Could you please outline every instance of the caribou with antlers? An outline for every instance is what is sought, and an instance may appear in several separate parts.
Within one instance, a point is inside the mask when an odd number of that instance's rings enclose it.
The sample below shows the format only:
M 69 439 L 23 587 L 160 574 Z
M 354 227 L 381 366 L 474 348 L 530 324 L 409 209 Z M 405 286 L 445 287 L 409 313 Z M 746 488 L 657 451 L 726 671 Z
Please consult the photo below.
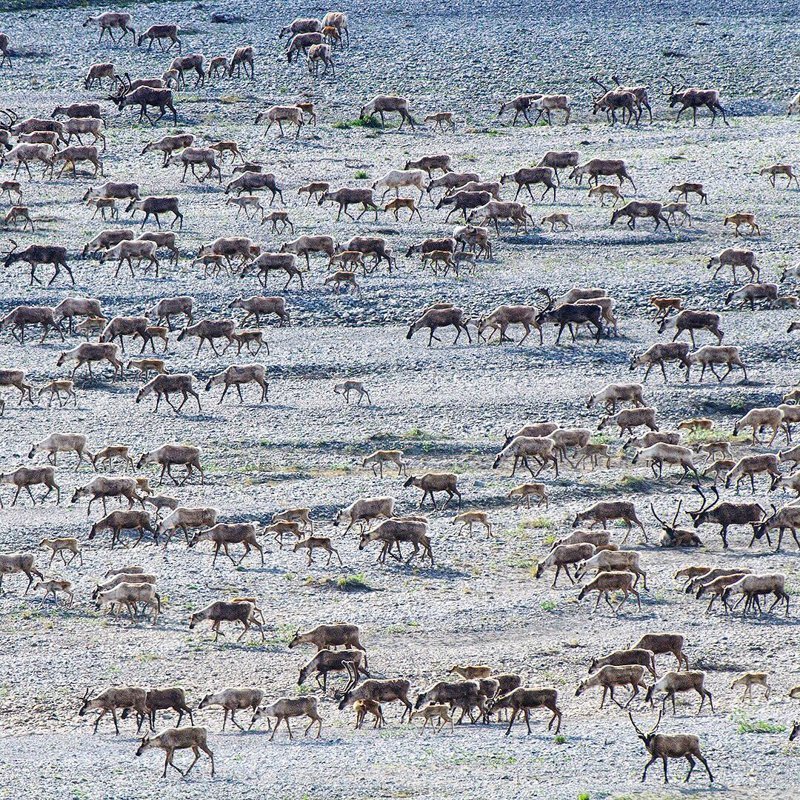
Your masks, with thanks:
M 659 758 L 663 761 L 664 783 L 668 783 L 667 761 L 671 758 L 685 758 L 689 764 L 689 769 L 684 782 L 688 782 L 695 765 L 695 758 L 701 762 L 707 771 L 710 782 L 714 781 L 710 768 L 700 749 L 699 738 L 693 734 L 662 734 L 656 733 L 662 719 L 663 711 L 661 711 L 652 729 L 647 734 L 638 728 L 630 711 L 629 718 L 638 736 L 644 744 L 651 757 L 644 769 L 642 776 L 642 783 L 646 780 L 647 770 Z
M 140 86 L 132 91 L 128 91 L 123 87 L 117 95 L 109 95 L 107 99 L 116 104 L 120 112 L 127 106 L 140 106 L 139 123 L 146 117 L 153 127 L 165 114 L 168 109 L 173 113 L 173 124 L 177 124 L 177 113 L 173 104 L 173 94 L 171 89 L 163 88 L 154 88 L 147 86 Z M 148 107 L 158 108 L 160 112 L 159 116 L 154 119 L 146 112 Z
M 592 326 L 596 329 L 595 341 L 598 342 L 603 332 L 602 316 L 604 311 L 600 305 L 592 304 L 564 303 L 554 307 L 554 301 L 547 290 L 542 288 L 538 290 L 548 298 L 548 305 L 536 317 L 536 323 L 540 327 L 549 322 L 559 326 L 559 331 L 555 343 L 558 344 L 565 327 L 569 326 L 573 343 L 575 340 L 575 327 L 585 323 Z
M 616 73 L 611 78 L 619 91 L 626 91 L 632 93 L 635 98 L 640 118 L 642 113 L 642 107 L 646 108 L 649 115 L 650 123 L 653 122 L 652 110 L 650 105 L 647 91 L 648 87 L 643 85 L 637 86 L 622 86 Z
M 73 274 L 66 260 L 67 252 L 65 247 L 33 244 L 18 252 L 18 244 L 13 239 L 9 239 L 13 246 L 12 250 L 7 255 L 2 265 L 7 268 L 17 261 L 26 261 L 30 266 L 30 286 L 35 282 L 41 285 L 42 281 L 35 275 L 37 266 L 41 264 L 51 264 L 54 268 L 54 273 L 47 286 L 53 283 L 63 267 L 68 274 L 73 286 L 75 282 Z
M 738 503 L 727 501 L 721 503 L 719 493 L 715 486 L 710 487 L 715 495 L 715 499 L 709 503 L 708 499 L 698 484 L 693 484 L 692 488 L 702 497 L 702 504 L 699 509 L 686 511 L 691 516 L 695 530 L 702 524 L 720 524 L 720 534 L 722 538 L 724 548 L 728 549 L 727 530 L 732 525 L 750 525 L 754 527 L 765 520 L 767 515 L 763 507 L 757 503 Z
M 677 123 L 684 111 L 691 109 L 693 116 L 693 126 L 697 125 L 696 116 L 698 108 L 707 107 L 712 114 L 711 126 L 713 126 L 719 110 L 722 116 L 724 124 L 728 126 L 725 110 L 720 103 L 720 92 L 716 89 L 704 89 L 693 87 L 687 87 L 685 83 L 679 87 L 670 82 L 670 89 L 666 94 L 669 98 L 670 109 L 680 106 L 676 119 Z M 682 80 L 686 80 L 682 75 Z
M 680 500 L 677 505 L 674 516 L 671 523 L 665 522 L 657 513 L 652 502 L 650 503 L 650 507 L 652 515 L 663 528 L 663 533 L 660 538 L 659 545 L 663 547 L 699 547 L 703 545 L 702 541 L 698 535 L 692 530 L 676 527 L 676 523 L 681 510 L 682 500 Z
M 612 89 L 601 83 L 598 76 L 594 76 L 589 79 L 602 90 L 602 94 L 593 98 L 593 114 L 596 115 L 598 111 L 605 111 L 607 118 L 613 126 L 617 121 L 616 111 L 621 110 L 623 124 L 628 125 L 633 118 L 638 126 L 641 114 L 637 104 L 636 95 L 631 91 L 617 86 Z

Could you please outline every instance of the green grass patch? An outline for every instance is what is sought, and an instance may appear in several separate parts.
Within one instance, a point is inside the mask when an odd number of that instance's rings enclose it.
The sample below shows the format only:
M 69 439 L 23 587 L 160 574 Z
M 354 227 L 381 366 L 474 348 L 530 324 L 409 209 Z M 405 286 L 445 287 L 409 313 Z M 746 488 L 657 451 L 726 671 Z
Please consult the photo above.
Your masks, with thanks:
M 434 435 L 420 428 L 415 426 L 399 436 L 401 437 L 399 438 L 415 440 L 434 440 Z
M 381 129 L 380 123 L 376 118 L 366 119 L 357 118 L 352 120 L 340 120 L 333 123 L 332 128 L 339 130 L 346 130 L 354 128 Z
M 396 439 L 396 434 L 393 432 L 384 431 L 380 431 L 373 434 L 369 437 L 367 441 L 371 442 L 378 441 L 388 441 Z
M 354 177 L 357 179 L 365 179 L 369 178 L 369 173 L 365 170 L 361 169 L 356 171 Z
M 688 435 L 687 440 L 691 444 L 696 444 L 719 441 L 726 441 L 731 442 L 744 443 L 748 441 L 748 437 L 744 436 L 738 436 L 734 437 L 732 433 L 721 430 L 713 429 L 711 430 L 698 430 Z
M 629 474 L 624 476 L 620 481 L 620 485 L 625 489 L 632 492 L 650 493 L 651 489 L 651 485 L 648 479 Z
M 336 579 L 336 587 L 343 591 L 373 591 L 373 587 L 368 583 L 366 578 L 363 573 L 347 576 L 341 576 Z
M 317 474 L 322 477 L 335 477 L 350 474 L 352 471 L 351 467 L 345 464 L 334 464 L 329 467 L 318 471 Z
M 557 602 L 550 600 L 545 600 L 540 603 L 540 608 L 546 612 L 550 612 L 554 611 L 557 607 Z
M 160 659 L 160 657 L 157 653 L 151 652 L 141 652 L 137 657 L 139 661 L 143 663 L 147 663 L 154 662 Z
M 295 633 L 298 629 L 296 626 L 284 623 L 278 626 L 276 633 L 275 641 L 276 641 L 286 646 L 294 637 Z
M 737 725 L 737 733 L 742 734 L 749 734 L 753 733 L 760 734 L 778 734 L 786 731 L 786 726 L 778 723 L 774 723 L 762 720 L 752 720 L 743 713 L 738 713 L 733 715 L 732 719 Z

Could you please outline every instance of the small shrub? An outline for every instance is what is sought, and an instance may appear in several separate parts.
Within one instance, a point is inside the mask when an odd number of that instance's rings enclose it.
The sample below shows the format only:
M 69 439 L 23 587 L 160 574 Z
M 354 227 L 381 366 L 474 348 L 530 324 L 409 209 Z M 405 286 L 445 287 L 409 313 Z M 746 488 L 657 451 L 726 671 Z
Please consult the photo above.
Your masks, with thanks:
M 370 128 L 375 129 L 381 129 L 381 124 L 376 118 L 372 117 L 364 119 L 357 118 L 352 121 L 351 125 L 354 127 Z
M 359 118 L 352 120 L 340 120 L 333 123 L 332 128 L 339 130 L 347 130 L 358 127 L 372 129 L 381 129 L 380 122 L 374 119 L 363 120 Z
M 540 606 L 543 611 L 547 612 L 551 612 L 555 610 L 558 604 L 554 601 L 546 600 L 541 602 Z
M 369 175 L 367 171 L 363 170 L 357 170 L 355 173 L 355 178 L 358 179 L 365 179 L 369 177 Z

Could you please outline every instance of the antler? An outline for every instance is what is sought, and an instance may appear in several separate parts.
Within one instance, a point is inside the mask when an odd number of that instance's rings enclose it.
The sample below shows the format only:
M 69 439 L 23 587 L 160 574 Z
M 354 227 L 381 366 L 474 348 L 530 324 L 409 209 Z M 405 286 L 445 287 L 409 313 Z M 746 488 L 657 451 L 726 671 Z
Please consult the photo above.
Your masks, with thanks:
M 652 502 L 650 502 L 650 508 L 652 514 L 655 518 L 666 530 L 668 527 L 664 522 L 658 515 L 655 510 L 654 506 Z M 674 522 L 673 525 L 674 527 Z
M 635 722 L 633 718 L 632 712 L 628 712 L 629 720 L 630 718 L 631 723 L 638 734 L 642 736 L 646 736 L 645 735 L 641 729 L 639 729 Z
M 678 515 L 679 515 L 682 503 L 682 499 L 678 501 L 678 502 L 675 514 L 672 522 L 672 526 L 670 526 L 674 529 L 677 521 Z
M 665 76 L 660 76 L 670 85 L 670 89 L 666 93 L 667 97 L 675 93 L 676 89 L 676 85 L 669 79 Z
M 692 488 L 699 493 L 702 499 L 702 503 L 700 508 L 690 513 L 697 514 L 701 512 L 705 509 L 707 503 L 707 499 L 701 488 L 699 484 L 692 484 Z
M 93 691 L 91 688 L 87 688 L 86 692 L 85 693 L 81 699 L 83 701 L 85 701 L 89 699 Z
M 552 297 L 547 289 L 543 287 L 536 288 L 536 291 L 542 294 L 546 297 L 548 301 L 548 305 L 544 310 L 548 310 L 553 307 L 554 302 Z
M 601 89 L 602 89 L 604 93 L 608 91 L 608 88 L 604 85 L 600 81 L 597 75 L 590 77 L 590 81 L 596 85 Z
M 659 726 L 663 713 L 663 709 L 659 711 L 657 720 L 654 726 L 651 730 L 648 735 L 652 735 L 656 730 Z
M 621 86 L 621 82 L 616 74 L 615 74 L 611 76 L 611 80 L 618 86 Z
M 9 242 L 13 245 L 12 249 L 9 251 L 8 255 L 9 255 L 15 251 L 18 247 L 18 245 L 16 241 L 12 239 L 9 238 Z

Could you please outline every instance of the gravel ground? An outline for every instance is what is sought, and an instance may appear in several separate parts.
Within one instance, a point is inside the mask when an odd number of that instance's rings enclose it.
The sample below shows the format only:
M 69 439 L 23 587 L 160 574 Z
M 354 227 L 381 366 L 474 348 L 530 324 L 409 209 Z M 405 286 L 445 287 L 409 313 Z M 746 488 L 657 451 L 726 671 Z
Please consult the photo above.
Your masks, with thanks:
M 215 505 L 222 520 L 265 520 L 282 507 L 310 505 L 319 532 L 333 536 L 345 566 L 314 564 L 269 542 L 264 568 L 251 556 L 239 568 L 181 544 L 110 550 L 108 540 L 86 542 L 84 566 L 58 570 L 77 585 L 74 608 L 40 607 L 17 576 L 8 577 L 0 605 L 1 797 L 254 797 L 549 797 L 785 797 L 800 781 L 800 766 L 786 733 L 796 712 L 787 690 L 799 682 L 796 617 L 703 616 L 704 604 L 681 593 L 671 574 L 688 562 L 786 572 L 793 596 L 799 586 L 794 545 L 775 555 L 734 532 L 728 552 L 708 528 L 699 554 L 655 549 L 659 531 L 647 504 L 667 514 L 679 498 L 694 508 L 689 486 L 651 480 L 647 469 L 618 458 L 609 470 L 564 472 L 548 482 L 549 510 L 514 511 L 504 496 L 519 480 L 490 467 L 505 430 L 539 418 L 595 428 L 601 415 L 584 400 L 607 381 L 632 380 L 628 354 L 658 340 L 646 301 L 651 294 L 681 294 L 690 307 L 721 310 L 726 343 L 741 345 L 751 382 L 662 384 L 653 373 L 645 391 L 664 429 L 689 416 L 711 415 L 724 437 L 748 407 L 774 405 L 795 382 L 792 310 L 733 311 L 723 305 L 730 279 L 709 282 L 706 259 L 735 241 L 721 219 L 736 210 L 756 210 L 764 236 L 745 242 L 756 251 L 764 279 L 776 279 L 799 243 L 797 191 L 774 191 L 758 168 L 794 157 L 797 121 L 782 115 L 798 69 L 793 6 L 774 2 L 716 10 L 713 4 L 665 3 L 654 18 L 632 4 L 581 3 L 533 9 L 517 0 L 495 3 L 476 20 L 472 4 L 349 4 L 353 47 L 337 55 L 338 79 L 310 82 L 302 65 L 287 65 L 273 33 L 295 15 L 321 15 L 328 9 L 275 4 L 263 12 L 241 2 L 128 5 L 138 29 L 167 19 L 180 22 L 185 52 L 226 53 L 249 41 L 257 49 L 256 82 L 230 80 L 176 94 L 180 126 L 206 141 L 234 137 L 247 157 L 267 163 L 281 183 L 297 233 L 330 232 L 338 239 L 378 230 L 398 256 L 398 270 L 364 277 L 361 297 L 335 296 L 324 285 L 324 262 L 313 259 L 305 291 L 284 290 L 293 326 L 267 325 L 270 398 L 262 405 L 202 393 L 203 412 L 153 414 L 149 401 L 135 405 L 137 378 L 77 377 L 78 408 L 18 407 L 10 390 L 0 428 L 4 472 L 24 462 L 30 445 L 54 430 L 86 432 L 93 448 L 122 441 L 138 453 L 172 440 L 201 445 L 207 483 L 165 488 L 185 505 Z M 137 760 L 134 725 L 126 720 L 118 738 L 104 721 L 98 736 L 77 712 L 83 691 L 112 684 L 185 686 L 192 707 L 209 691 L 232 685 L 263 687 L 269 699 L 296 693 L 296 672 L 311 652 L 285 648 L 295 630 L 334 619 L 359 623 L 374 676 L 407 676 L 416 690 L 444 677 L 452 663 L 484 663 L 524 674 L 526 684 L 558 687 L 565 722 L 556 740 L 536 712 L 531 737 L 519 726 L 463 726 L 435 737 L 399 723 L 399 711 L 390 705 L 386 729 L 353 731 L 352 716 L 321 696 L 322 739 L 268 740 L 263 731 L 220 734 L 221 711 L 200 711 L 195 719 L 209 727 L 219 773 L 213 782 L 203 761 L 187 780 L 160 779 L 160 757 L 149 752 Z M 295 189 L 311 179 L 363 186 L 412 157 L 439 152 L 488 178 L 536 162 L 546 150 L 567 148 L 628 161 L 640 198 L 665 199 L 673 182 L 700 180 L 709 192 L 709 206 L 693 206 L 694 226 L 670 232 L 608 227 L 610 212 L 566 180 L 555 204 L 534 204 L 533 217 L 568 210 L 576 230 L 501 237 L 475 276 L 436 278 L 403 254 L 410 243 L 452 230 L 426 199 L 421 222 L 335 222 L 332 207 L 302 206 Z M 110 110 L 106 178 L 139 181 L 143 194 L 179 193 L 185 216 L 179 269 L 114 278 L 112 266 L 78 256 L 85 242 L 103 227 L 79 201 L 92 178 L 23 181 L 38 231 L 8 234 L 21 244 L 50 241 L 69 248 L 78 293 L 98 297 L 111 315 L 140 313 L 159 298 L 192 293 L 202 316 L 227 315 L 230 299 L 260 291 L 256 279 L 204 278 L 189 266 L 199 244 L 219 235 L 249 235 L 271 249 L 286 239 L 235 216 L 216 183 L 181 183 L 177 166 L 162 170 L 157 155 L 138 156 L 145 143 L 170 129 L 136 124 Z M 698 772 L 688 789 L 666 789 L 652 772 L 644 796 L 638 779 L 647 756 L 622 710 L 597 710 L 597 694 L 573 695 L 593 656 L 631 644 L 645 631 L 682 631 L 692 667 L 706 669 L 716 714 L 683 701 L 662 728 L 697 733 L 717 779 L 712 791 Z M 415 509 L 419 494 L 388 473 L 378 480 L 360 463 L 374 448 L 404 448 L 412 471 L 455 470 L 466 508 L 489 509 L 497 529 L 494 539 L 457 533 L 450 510 L 430 516 L 436 566 L 381 564 L 331 523 L 337 509 L 360 496 L 393 495 L 404 513 Z M 81 27 L 86 9 L 3 14 L 0 23 L 20 57 L 0 74 L 3 105 L 43 117 L 65 100 L 99 97 L 80 82 L 91 62 L 111 60 L 134 77 L 161 74 L 170 57 L 103 42 Z M 410 318 L 431 301 L 451 300 L 475 318 L 501 303 L 541 302 L 537 286 L 560 292 L 574 285 L 602 285 L 617 301 L 620 337 L 555 346 L 553 330 L 522 345 L 435 344 L 403 337 Z M 633 499 L 647 525 L 651 546 L 635 541 L 651 590 L 616 616 L 577 601 L 577 588 L 533 578 L 536 562 L 569 527 L 576 511 L 600 498 Z M 89 536 L 85 501 L 70 505 L 72 490 L 92 476 L 68 457 L 58 463 L 63 502 L 9 507 L 10 488 L 1 489 L 0 550 L 34 549 L 44 535 Z M 98 614 L 88 596 L 106 569 L 136 562 L 157 573 L 165 612 L 156 627 Z M 587 113 L 590 74 L 611 72 L 652 85 L 656 122 L 636 130 L 611 129 Z M 267 640 L 213 642 L 206 628 L 188 631 L 187 616 L 210 600 L 255 593 L 265 611 Z M 346 126 L 378 90 L 409 95 L 414 116 L 452 108 L 460 121 L 455 135 Z M 731 127 L 676 125 L 659 93 L 661 74 L 679 75 L 722 88 Z M 571 125 L 513 129 L 495 116 L 499 100 L 536 88 L 570 92 L 577 108 Z M 252 125 L 257 108 L 313 96 L 321 121 L 294 141 Z M 0 340 L 0 366 L 25 368 L 36 387 L 65 374 L 56 364 L 61 342 L 19 345 L 5 332 Z M 0 274 L 0 306 L 54 304 L 73 291 L 63 283 L 33 288 L 19 263 Z M 192 371 L 200 383 L 238 359 L 201 352 L 172 336 L 166 357 L 170 371 Z M 745 668 L 770 671 L 773 696 L 744 706 L 728 685 Z M 373 405 L 347 407 L 331 388 L 344 377 L 365 380 Z M 210 24 L 212 11 L 241 15 L 240 24 Z M 655 716 L 634 701 L 642 725 Z M 756 451 L 737 441 L 736 455 Z

